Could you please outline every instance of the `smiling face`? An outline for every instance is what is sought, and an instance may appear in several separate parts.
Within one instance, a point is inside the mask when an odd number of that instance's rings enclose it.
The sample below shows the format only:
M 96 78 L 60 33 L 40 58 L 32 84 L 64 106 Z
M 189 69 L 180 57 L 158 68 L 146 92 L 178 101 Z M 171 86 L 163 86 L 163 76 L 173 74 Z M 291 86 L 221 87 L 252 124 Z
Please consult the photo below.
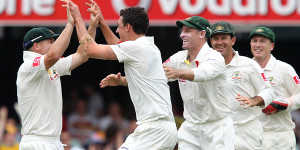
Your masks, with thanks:
M 214 49 L 221 53 L 224 57 L 228 57 L 227 56 L 232 54 L 232 47 L 235 43 L 236 39 L 236 37 L 233 37 L 229 34 L 216 34 L 211 37 L 211 44 L 213 48 Z
M 199 40 L 200 38 L 204 38 L 205 36 L 205 31 L 200 31 L 196 29 L 190 27 L 184 26 L 183 26 L 181 31 L 180 38 L 181 38 L 183 43 L 182 44 L 182 48 L 185 49 L 191 49 L 196 47 L 200 44 Z
M 257 59 L 263 60 L 271 56 L 271 51 L 272 51 L 274 47 L 274 43 L 269 39 L 263 36 L 257 35 L 256 35 L 252 37 L 250 43 L 251 48 L 251 52 L 256 60 Z

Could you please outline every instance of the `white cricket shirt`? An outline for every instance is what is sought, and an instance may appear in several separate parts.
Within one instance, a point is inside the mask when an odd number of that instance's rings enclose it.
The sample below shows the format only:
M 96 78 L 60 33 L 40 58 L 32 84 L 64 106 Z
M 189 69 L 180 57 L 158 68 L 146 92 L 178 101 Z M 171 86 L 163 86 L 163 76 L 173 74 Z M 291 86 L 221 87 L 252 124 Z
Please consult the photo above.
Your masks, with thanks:
M 237 51 L 234 51 L 235 54 L 233 58 L 230 63 L 226 65 L 225 78 L 226 76 L 224 83 L 222 87 L 225 93 L 217 93 L 222 94 L 221 97 L 228 98 L 230 106 L 232 110 L 232 117 L 235 124 L 242 124 L 258 119 L 258 116 L 262 114 L 261 107 L 253 107 L 245 108 L 241 106 L 239 102 L 235 99 L 238 94 L 248 97 L 260 96 L 266 101 L 272 101 L 273 96 L 273 92 L 268 82 L 264 82 L 262 69 L 260 67 L 254 60 L 244 56 L 240 56 Z
M 271 57 L 265 68 L 263 68 L 264 73 L 267 80 L 268 80 L 272 87 L 274 91 L 276 100 L 277 99 L 281 99 L 287 98 L 297 93 L 297 90 L 299 94 L 299 88 L 300 82 L 297 74 L 292 66 L 286 63 L 276 59 L 276 58 L 271 55 Z M 264 130 L 265 131 L 275 131 L 273 132 L 281 131 L 292 130 L 296 127 L 295 126 L 294 122 L 292 120 L 290 111 L 283 111 L 270 115 L 264 115 L 266 114 L 261 115 L 260 119 L 263 124 Z
M 169 88 L 165 74 L 163 69 L 161 55 L 160 51 L 154 43 L 154 37 L 146 37 L 144 36 L 139 38 L 134 41 L 128 41 L 115 45 L 111 46 L 119 62 L 123 62 L 126 79 L 128 83 L 129 92 L 136 111 L 137 123 L 140 124 L 145 122 L 154 121 L 159 119 L 163 119 L 174 120 L 172 110 Z
M 17 77 L 17 85 L 18 107 L 20 114 L 22 125 L 22 129 L 21 131 L 22 135 L 33 135 L 52 136 L 59 137 L 61 132 L 62 126 L 62 94 L 61 87 L 60 76 L 66 75 L 70 75 L 70 68 L 72 60 L 72 56 L 67 57 L 61 59 L 47 71 L 45 67 L 44 60 L 44 56 L 34 52 L 28 51 L 24 51 L 23 60 L 24 58 L 24 63 L 20 66 Z
M 230 114 L 230 110 L 227 99 L 220 96 L 219 92 L 224 93 L 220 90 L 222 90 L 222 85 L 224 81 L 225 62 L 223 56 L 218 52 L 209 47 L 207 42 L 201 49 L 194 61 L 190 62 L 186 61 L 188 54 L 187 50 L 180 51 L 171 56 L 169 59 L 164 62 L 165 65 L 176 68 L 181 69 L 192 69 L 194 72 L 194 81 L 190 81 L 182 79 L 178 79 L 181 96 L 183 100 L 184 108 L 184 118 L 188 121 L 194 123 L 202 123 L 219 120 L 224 118 Z

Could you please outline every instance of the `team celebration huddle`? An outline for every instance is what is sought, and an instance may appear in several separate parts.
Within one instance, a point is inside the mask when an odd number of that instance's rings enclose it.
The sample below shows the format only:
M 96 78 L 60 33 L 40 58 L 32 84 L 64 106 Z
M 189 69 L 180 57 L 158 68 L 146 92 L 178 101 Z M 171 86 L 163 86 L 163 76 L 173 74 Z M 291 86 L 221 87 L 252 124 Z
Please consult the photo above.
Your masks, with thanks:
M 116 32 L 120 36 L 116 36 L 104 19 L 99 5 L 93 0 L 86 1 L 90 15 L 90 20 L 88 30 L 77 4 L 69 0 L 61 0 L 67 13 L 67 22 L 61 34 L 56 34 L 48 28 L 42 27 L 33 28 L 25 34 L 23 46 L 24 50 L 23 55 L 24 62 L 18 70 L 17 81 L 18 109 L 22 124 L 20 150 L 64 150 L 64 144 L 60 140 L 62 125 L 62 92 L 60 76 L 71 75 L 71 71 L 88 61 L 89 58 L 105 60 L 116 60 L 124 65 L 125 77 L 120 74 L 110 74 L 99 82 L 101 88 L 113 86 L 127 86 L 136 113 L 137 127 L 124 141 L 118 150 L 266 150 L 296 150 L 296 141 L 294 131 L 295 126 L 290 113 L 300 107 L 300 79 L 292 66 L 275 58 L 271 53 L 274 48 L 276 40 L 275 33 L 269 28 L 265 26 L 255 26 L 249 34 L 250 47 L 253 58 L 242 56 L 233 47 L 237 39 L 234 27 L 230 23 L 222 21 L 210 24 L 208 20 L 200 16 L 192 16 L 176 22 L 182 41 L 182 49 L 163 62 L 160 49 L 154 44 L 154 37 L 145 36 L 149 26 L 149 17 L 144 8 L 138 7 L 123 8 L 120 12 Z M 183 115 L 184 121 L 177 130 L 172 108 L 170 91 L 168 82 L 177 80 L 184 107 Z M 77 34 L 79 45 L 76 52 L 66 57 L 62 57 L 69 45 L 74 28 Z M 100 44 L 95 42 L 96 32 L 98 26 L 102 32 L 107 44 Z

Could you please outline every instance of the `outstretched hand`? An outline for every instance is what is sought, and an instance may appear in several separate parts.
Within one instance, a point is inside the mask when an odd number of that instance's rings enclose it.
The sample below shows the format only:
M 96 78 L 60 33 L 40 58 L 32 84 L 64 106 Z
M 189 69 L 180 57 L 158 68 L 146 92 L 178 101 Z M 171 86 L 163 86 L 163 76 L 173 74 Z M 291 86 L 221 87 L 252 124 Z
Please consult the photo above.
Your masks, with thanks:
M 263 105 L 264 103 L 261 97 L 260 96 L 256 96 L 252 98 L 247 98 L 249 97 L 241 96 L 239 93 L 236 98 L 236 100 L 240 102 L 240 104 L 246 108 L 256 106 Z
M 80 18 L 81 18 L 80 10 L 79 9 L 78 5 L 77 5 L 73 2 L 71 1 L 73 0 L 61 0 L 59 1 L 63 2 L 62 7 L 68 8 L 66 9 L 70 11 L 69 12 L 75 21 Z M 69 21 L 69 16 L 68 19 Z
M 98 5 L 94 0 L 88 0 L 90 1 L 85 3 L 89 8 L 88 7 L 88 12 L 92 13 L 91 14 L 91 23 L 96 24 L 100 23 L 98 22 L 103 22 L 104 20 L 102 13 L 99 6 Z
M 120 72 L 117 74 L 111 74 L 107 76 L 103 79 L 101 81 L 99 85 L 101 88 L 104 88 L 108 86 L 118 86 L 123 85 L 122 82 L 122 77 Z

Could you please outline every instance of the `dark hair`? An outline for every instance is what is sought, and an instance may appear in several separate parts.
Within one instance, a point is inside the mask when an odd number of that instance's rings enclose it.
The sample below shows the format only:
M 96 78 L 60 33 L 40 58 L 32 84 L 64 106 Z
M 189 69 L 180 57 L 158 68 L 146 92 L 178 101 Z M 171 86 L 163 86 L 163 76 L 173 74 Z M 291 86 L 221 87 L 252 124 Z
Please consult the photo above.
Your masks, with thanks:
M 125 25 L 129 24 L 131 25 L 133 29 L 136 34 L 146 34 L 147 31 L 149 26 L 149 19 L 147 14 L 144 8 L 140 7 L 130 7 L 128 8 L 122 9 L 120 12 L 120 16 L 124 17 L 123 18 L 123 24 Z

